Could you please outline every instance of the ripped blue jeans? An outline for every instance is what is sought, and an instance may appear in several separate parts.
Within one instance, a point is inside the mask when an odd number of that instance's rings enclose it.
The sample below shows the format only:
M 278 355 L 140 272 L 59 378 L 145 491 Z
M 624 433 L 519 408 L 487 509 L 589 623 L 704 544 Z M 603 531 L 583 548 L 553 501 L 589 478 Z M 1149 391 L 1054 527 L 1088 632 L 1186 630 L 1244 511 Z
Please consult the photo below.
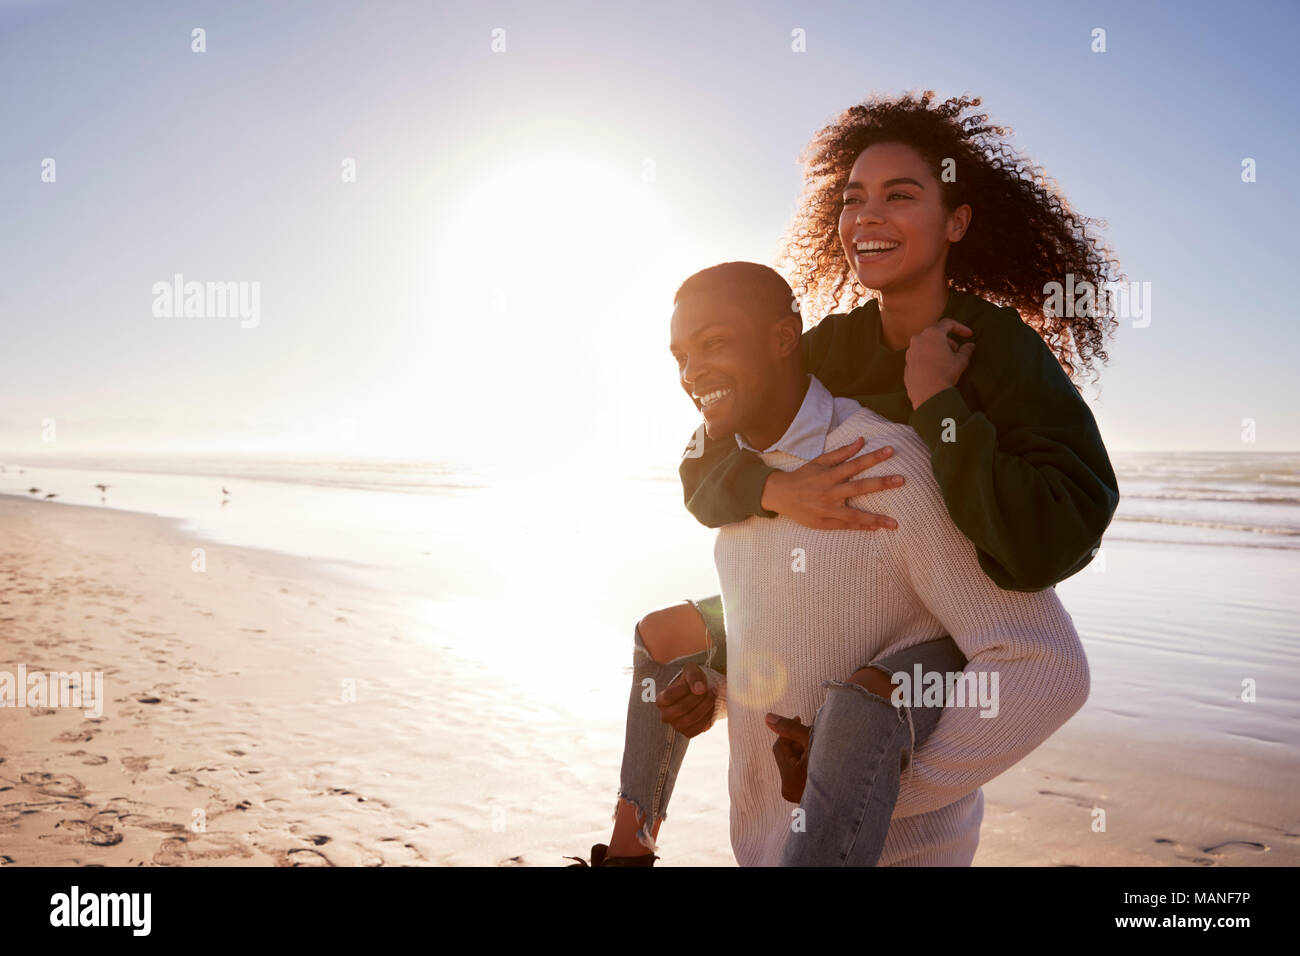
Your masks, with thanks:
M 800 805 L 806 826 L 789 837 L 782 857 L 782 866 L 873 866 L 880 856 L 900 789 L 902 766 L 931 733 L 942 715 L 942 707 L 896 705 L 859 685 L 839 680 L 826 680 L 827 695 L 814 718 L 809 745 L 807 781 Z M 661 719 L 653 695 L 670 684 L 687 663 L 698 663 L 712 687 L 726 674 L 725 634 L 720 596 L 691 601 L 705 622 L 710 647 L 663 664 L 653 660 L 634 627 L 633 673 L 618 797 L 633 804 L 638 810 L 638 840 L 653 852 L 659 851 L 651 832 L 655 820 L 666 820 L 666 810 L 689 740 Z M 948 636 L 881 657 L 867 665 L 891 674 L 920 666 L 924 672 L 961 672 L 968 661 Z

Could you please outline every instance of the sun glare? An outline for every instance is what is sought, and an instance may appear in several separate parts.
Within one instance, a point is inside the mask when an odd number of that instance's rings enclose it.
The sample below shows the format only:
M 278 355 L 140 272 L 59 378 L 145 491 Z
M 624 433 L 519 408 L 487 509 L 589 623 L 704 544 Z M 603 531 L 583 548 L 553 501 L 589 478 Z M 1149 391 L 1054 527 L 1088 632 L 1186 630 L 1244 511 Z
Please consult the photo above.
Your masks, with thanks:
M 596 154 L 566 148 L 512 159 L 484 172 L 478 180 L 455 188 L 455 203 L 440 212 L 434 226 L 425 303 L 435 375 L 427 375 L 430 402 L 457 411 L 458 421 L 438 419 L 446 444 L 480 455 L 506 448 L 484 437 L 499 423 L 509 423 L 511 451 L 562 459 L 583 443 L 600 439 L 604 455 L 639 456 L 635 449 L 669 435 L 664 448 L 680 446 L 689 432 L 681 418 L 662 414 L 675 382 L 666 346 L 672 291 L 680 280 L 681 243 L 674 244 L 668 212 L 637 163 L 619 165 Z

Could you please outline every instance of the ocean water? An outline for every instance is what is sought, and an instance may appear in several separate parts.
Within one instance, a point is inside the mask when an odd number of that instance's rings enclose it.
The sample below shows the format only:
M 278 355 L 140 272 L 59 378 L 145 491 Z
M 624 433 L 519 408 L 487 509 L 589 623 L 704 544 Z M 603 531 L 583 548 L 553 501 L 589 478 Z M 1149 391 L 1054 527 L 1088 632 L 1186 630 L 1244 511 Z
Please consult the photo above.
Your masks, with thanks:
M 1121 502 L 1107 539 L 1176 541 L 1181 543 L 1245 547 L 1300 548 L 1300 453 L 1198 453 L 1119 453 L 1112 458 L 1120 488 Z
M 568 470 L 467 467 L 448 462 L 211 458 L 11 460 L 0 463 L 0 493 L 25 497 L 38 509 L 52 493 L 56 502 L 177 518 L 199 547 L 205 539 L 310 558 L 400 601 L 418 632 L 457 655 L 486 665 L 527 692 L 546 697 L 558 682 L 569 688 L 566 706 L 594 708 L 616 718 L 625 704 L 633 625 L 647 610 L 718 592 L 712 557 L 714 532 L 699 525 L 683 508 L 675 465 L 625 474 L 590 463 Z M 1113 454 L 1122 502 L 1094 564 L 1056 588 L 1088 648 L 1094 682 L 1086 713 L 1116 733 L 1135 728 L 1202 735 L 1300 753 L 1300 453 L 1230 453 Z M 1244 679 L 1260 687 L 1258 702 L 1241 705 Z
M 634 475 L 594 471 L 587 465 L 571 474 L 437 462 L 341 459 L 276 459 L 261 457 L 77 458 L 0 462 L 0 493 L 42 500 L 52 492 L 60 502 L 158 514 L 187 520 L 197 533 L 233 543 L 343 560 L 402 563 L 412 550 L 419 554 L 422 533 L 438 525 L 446 504 L 489 512 L 519 508 L 527 485 L 560 497 L 572 521 L 582 525 L 593 518 L 604 499 L 628 493 L 681 501 L 676 467 L 651 468 Z M 1105 539 L 1233 547 L 1300 549 L 1300 453 L 1162 452 L 1113 454 L 1121 496 L 1120 506 Z M 95 489 L 96 484 L 109 484 L 107 493 Z M 331 523 L 349 533 L 333 534 Z

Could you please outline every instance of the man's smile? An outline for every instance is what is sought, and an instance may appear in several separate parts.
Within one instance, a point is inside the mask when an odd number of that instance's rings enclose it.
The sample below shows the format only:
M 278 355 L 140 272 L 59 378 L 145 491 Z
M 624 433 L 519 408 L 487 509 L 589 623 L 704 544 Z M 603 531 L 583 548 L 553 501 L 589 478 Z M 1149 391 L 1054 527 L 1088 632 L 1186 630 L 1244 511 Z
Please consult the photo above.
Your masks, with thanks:
M 710 391 L 700 395 L 694 395 L 701 410 L 708 408 L 732 393 L 734 389 L 728 388 L 723 388 Z

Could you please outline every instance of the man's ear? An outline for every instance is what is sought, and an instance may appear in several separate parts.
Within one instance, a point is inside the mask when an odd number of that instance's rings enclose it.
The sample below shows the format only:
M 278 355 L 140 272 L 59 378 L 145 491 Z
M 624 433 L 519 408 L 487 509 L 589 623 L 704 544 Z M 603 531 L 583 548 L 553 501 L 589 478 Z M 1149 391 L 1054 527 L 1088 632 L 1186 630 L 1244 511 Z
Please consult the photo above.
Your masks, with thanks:
M 795 313 L 788 316 L 783 316 L 774 323 L 773 333 L 777 348 L 777 356 L 783 359 L 802 346 L 803 319 L 799 314 Z
M 973 212 L 970 204 L 961 204 L 949 217 L 948 223 L 947 238 L 949 242 L 956 242 L 962 239 L 969 227 Z

